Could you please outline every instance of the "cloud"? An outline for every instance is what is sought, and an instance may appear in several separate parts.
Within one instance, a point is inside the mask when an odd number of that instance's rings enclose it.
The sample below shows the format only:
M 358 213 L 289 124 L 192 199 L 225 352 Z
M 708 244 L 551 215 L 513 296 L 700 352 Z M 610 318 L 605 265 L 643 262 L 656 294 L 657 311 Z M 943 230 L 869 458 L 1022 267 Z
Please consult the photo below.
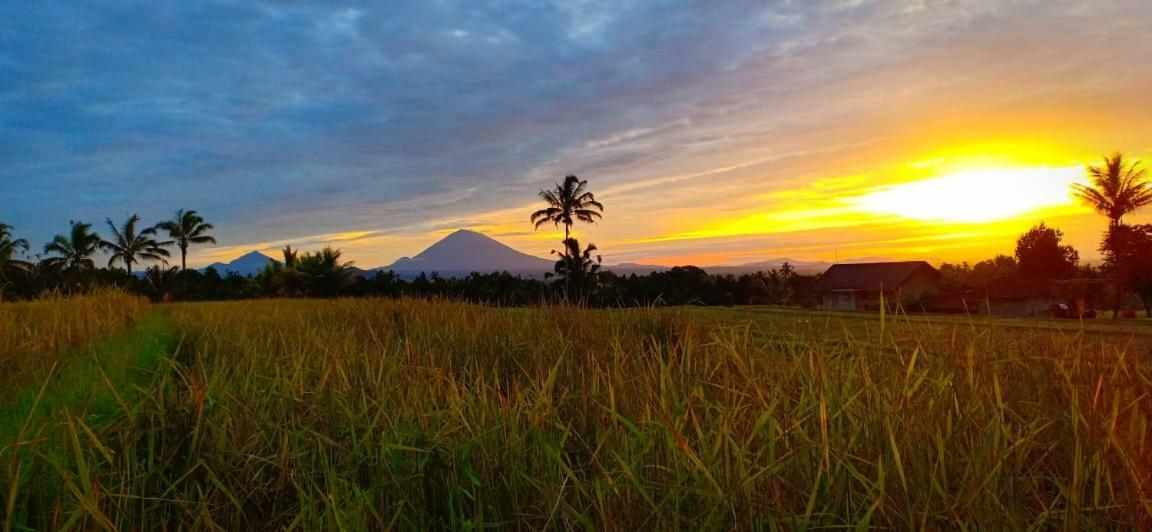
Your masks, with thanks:
M 873 172 L 953 144 L 993 136 L 1039 137 L 1079 154 L 1129 147 L 1152 132 L 1146 115 L 1152 71 L 1152 7 L 1142 0 L 773 2 L 726 0 L 500 2 L 496 1 L 394 2 L 91 2 L 78 5 L 0 0 L 0 86 L 0 218 L 39 243 L 64 230 L 70 218 L 97 220 L 137 212 L 152 221 L 182 207 L 198 209 L 219 227 L 222 246 L 313 240 L 315 235 L 366 233 L 375 237 L 342 242 L 360 264 L 382 263 L 419 251 L 418 239 L 457 224 L 501 226 L 512 243 L 546 253 L 538 238 L 517 234 L 537 191 L 571 172 L 590 178 L 610 207 L 607 221 L 590 232 L 624 256 L 672 253 L 673 248 L 627 247 L 626 242 L 689 230 L 681 213 L 703 206 L 734 218 L 757 206 L 748 199 L 803 188 L 813 180 Z

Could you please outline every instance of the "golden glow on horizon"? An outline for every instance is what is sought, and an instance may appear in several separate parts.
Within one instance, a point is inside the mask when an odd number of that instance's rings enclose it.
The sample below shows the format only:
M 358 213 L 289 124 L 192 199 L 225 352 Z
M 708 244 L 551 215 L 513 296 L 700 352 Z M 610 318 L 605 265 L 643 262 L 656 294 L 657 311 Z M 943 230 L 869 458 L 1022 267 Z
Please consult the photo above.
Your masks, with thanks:
M 1040 220 L 1059 226 L 1085 259 L 1091 260 L 1104 222 L 1071 196 L 1071 184 L 1086 181 L 1084 166 L 1097 160 L 1060 146 L 1001 141 L 922 152 L 916 157 L 850 173 L 795 178 L 785 187 L 787 173 L 775 180 L 772 167 L 749 171 L 754 165 L 727 166 L 713 171 L 642 181 L 646 185 L 684 182 L 684 191 L 670 190 L 673 201 L 688 193 L 716 199 L 701 178 L 741 171 L 740 178 L 726 181 L 727 190 L 747 193 L 724 196 L 721 210 L 709 202 L 666 207 L 630 182 L 596 191 L 610 201 L 607 223 L 577 227 L 578 237 L 612 251 L 605 261 L 656 264 L 736 264 L 786 256 L 800 260 L 830 260 L 848 257 L 972 261 L 1011 251 L 1015 237 Z M 467 228 L 487 234 L 521 251 L 545 258 L 563 230 L 546 225 L 537 231 L 528 224 L 525 214 L 537 205 L 526 203 L 469 217 L 434 219 L 430 231 L 361 230 L 286 239 L 305 251 L 330 243 L 340 247 L 362 267 L 385 265 L 402 256 L 412 256 L 456 229 Z M 202 261 L 227 260 L 254 248 L 276 257 L 282 243 L 267 242 L 205 250 L 197 257 Z M 617 216 L 618 212 L 649 212 L 658 214 L 630 222 Z
M 1085 180 L 1082 166 L 983 167 L 990 163 L 1007 164 L 1007 158 L 964 157 L 959 159 L 938 158 L 909 163 L 892 171 L 890 182 L 879 186 L 867 186 L 880 178 L 866 174 L 817 180 L 804 188 L 778 191 L 757 196 L 764 202 L 763 210 L 727 219 L 718 219 L 703 223 L 696 217 L 693 230 L 669 233 L 633 240 L 629 243 L 653 243 L 735 236 L 762 235 L 837 228 L 849 230 L 853 227 L 878 224 L 890 224 L 894 218 L 917 224 L 918 228 L 940 226 L 940 239 L 946 239 L 949 233 L 967 232 L 980 227 L 987 232 L 1015 231 L 1020 224 L 1038 216 L 1059 216 L 1086 212 L 1071 195 L 1071 185 Z
M 1064 209 L 1077 205 L 1071 194 L 1071 184 L 1083 181 L 1083 167 L 1074 166 L 1059 168 L 1027 168 L 979 170 L 958 173 L 888 186 L 848 201 L 856 210 L 881 215 L 893 215 L 915 220 L 949 223 L 964 222 L 993 222 L 1025 215 Z

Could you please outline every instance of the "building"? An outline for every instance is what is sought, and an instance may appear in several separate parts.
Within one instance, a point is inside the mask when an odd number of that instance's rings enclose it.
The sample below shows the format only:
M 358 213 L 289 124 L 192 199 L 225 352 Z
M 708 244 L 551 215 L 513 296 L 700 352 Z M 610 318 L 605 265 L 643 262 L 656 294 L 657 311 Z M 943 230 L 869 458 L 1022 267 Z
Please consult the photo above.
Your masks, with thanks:
M 1015 275 L 996 278 L 983 287 L 971 290 L 965 297 L 970 309 L 973 313 L 1013 316 L 1079 317 L 1096 314 L 1095 310 L 1105 303 L 1105 293 L 1114 289 L 1109 279 L 1068 279 L 1062 280 L 1030 279 Z
M 1062 301 L 1057 296 L 1053 282 L 1043 279 L 1031 279 L 1015 274 L 994 279 L 982 287 L 971 290 L 966 297 L 972 312 L 976 314 L 988 314 L 1006 316 L 1036 316 L 1048 314 L 1053 307 Z
M 880 308 L 881 294 L 888 305 L 900 304 L 908 308 L 915 308 L 922 299 L 935 293 L 941 281 L 941 275 L 937 269 L 923 261 L 837 264 L 829 268 L 818 280 L 815 286 L 821 308 L 836 310 L 871 310 Z

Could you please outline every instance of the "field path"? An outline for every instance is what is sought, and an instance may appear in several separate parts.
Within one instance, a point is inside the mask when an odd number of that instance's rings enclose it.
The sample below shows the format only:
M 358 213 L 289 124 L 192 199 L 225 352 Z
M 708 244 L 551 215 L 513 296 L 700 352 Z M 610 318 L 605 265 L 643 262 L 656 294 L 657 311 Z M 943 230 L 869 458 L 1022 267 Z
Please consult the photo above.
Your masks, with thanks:
M 23 445 L 47 437 L 47 433 L 60 427 L 60 414 L 68 413 L 77 417 L 94 430 L 99 430 L 127 413 L 123 410 L 133 404 L 140 391 L 149 387 L 157 364 L 174 350 L 176 339 L 164 312 L 153 311 L 127 330 L 108 339 L 61 358 L 64 362 L 53 370 L 46 381 L 31 382 L 13 396 L 0 400 L 0 460 L 7 459 Z

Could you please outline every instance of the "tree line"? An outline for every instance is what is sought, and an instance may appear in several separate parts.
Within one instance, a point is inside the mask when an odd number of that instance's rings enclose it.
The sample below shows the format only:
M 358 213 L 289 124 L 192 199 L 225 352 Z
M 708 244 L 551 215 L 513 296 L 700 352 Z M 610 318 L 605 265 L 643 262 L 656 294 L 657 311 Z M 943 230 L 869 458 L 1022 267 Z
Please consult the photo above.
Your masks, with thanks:
M 266 297 L 440 297 L 503 305 L 529 305 L 563 300 L 597 307 L 664 304 L 815 304 L 814 277 L 799 275 L 790 267 L 742 275 L 713 275 L 690 265 L 644 275 L 619 275 L 602 269 L 602 259 L 595 244 L 581 245 L 573 230 L 578 223 L 594 224 L 603 218 L 604 206 L 589 189 L 588 181 L 571 175 L 538 195 L 545 205 L 528 217 L 536 230 L 550 224 L 564 230 L 552 271 L 542 281 L 501 272 L 475 273 L 460 279 L 423 274 L 407 281 L 393 271 L 359 275 L 338 249 L 328 247 L 303 254 L 287 245 L 281 257 L 250 278 L 228 272 L 188 270 L 187 261 L 192 246 L 215 243 L 214 227 L 194 210 L 178 210 L 172 218 L 146 227 L 135 214 L 119 225 L 107 218 L 108 239 L 96 233 L 89 223 L 72 221 L 68 232 L 54 237 L 39 254 L 29 257 L 30 242 L 15 236 L 12 227 L 0 223 L 0 298 L 32 299 L 48 292 L 69 294 L 86 291 L 97 285 L 114 285 L 160 300 L 209 300 Z M 978 263 L 943 264 L 940 269 L 950 287 L 979 287 L 1007 277 L 1041 280 L 1108 279 L 1110 288 L 1098 295 L 1116 309 L 1133 298 L 1152 311 L 1152 224 L 1127 224 L 1124 217 L 1152 203 L 1152 189 L 1145 168 L 1117 153 L 1088 168 L 1089 184 L 1073 186 L 1075 195 L 1109 220 L 1101 242 L 1102 265 L 1096 267 L 1080 264 L 1078 252 L 1062 242 L 1063 232 L 1042 222 L 1019 237 L 1014 256 L 1001 255 Z M 104 250 L 109 256 L 106 266 L 98 269 L 93 257 Z M 180 267 L 169 266 L 173 248 L 179 252 Z M 132 274 L 145 266 L 144 275 Z
M 173 218 L 145 227 L 135 214 L 118 226 L 108 219 L 109 238 L 99 235 L 90 223 L 72 221 L 68 232 L 55 236 L 37 255 L 27 256 L 31 248 L 27 240 L 16 238 L 10 226 L 0 224 L 0 297 L 32 299 L 47 293 L 75 294 L 100 286 L 116 286 L 160 301 L 177 300 L 192 301 L 279 297 L 406 297 L 455 299 L 495 305 L 523 306 L 564 301 L 593 306 L 760 304 L 799 304 L 816 300 L 811 288 L 815 278 L 798 275 L 788 264 L 778 270 L 740 275 L 712 275 L 697 267 L 686 266 L 644 275 L 621 275 L 601 269 L 602 259 L 595 244 L 581 245 L 575 234 L 575 224 L 601 221 L 604 207 L 590 190 L 587 181 L 571 175 L 538 195 L 545 205 L 528 217 L 536 230 L 549 224 L 564 229 L 552 271 L 541 280 L 503 272 L 475 273 L 459 278 L 424 273 L 409 280 L 392 271 L 360 274 L 338 249 L 328 247 L 304 254 L 286 245 L 279 258 L 251 277 L 209 268 L 203 270 L 187 269 L 187 259 L 193 246 L 216 243 L 212 225 L 194 210 L 179 210 Z M 110 255 L 105 267 L 98 267 L 94 257 L 102 250 Z M 180 267 L 168 265 L 174 250 L 179 251 Z
M 1079 263 L 1079 254 L 1073 247 L 1063 243 L 1063 231 L 1040 222 L 1018 238 L 1014 256 L 1002 255 L 972 264 L 943 264 L 940 269 L 949 288 L 985 286 L 996 280 L 1015 279 L 1044 282 L 1069 280 L 1106 281 L 1088 285 L 1088 303 L 1094 307 L 1111 309 L 1115 317 L 1122 307 L 1142 306 L 1152 317 L 1152 224 L 1127 224 L 1125 218 L 1136 211 L 1152 204 L 1152 187 L 1145 167 L 1119 153 L 1113 153 L 1100 163 L 1087 166 L 1088 184 L 1073 184 L 1073 192 L 1082 202 L 1107 219 L 1109 223 L 1098 244 L 1103 261 L 1097 266 Z
M 118 284 L 132 278 L 134 269 L 141 265 L 155 263 L 167 266 L 172 254 L 168 247 L 176 247 L 180 254 L 181 270 L 186 269 L 189 247 L 195 244 L 216 244 L 215 238 L 208 233 L 215 228 L 195 211 L 180 209 L 173 217 L 150 226 L 142 226 L 140 217 L 134 214 L 118 225 L 109 218 L 105 220 L 110 236 L 105 238 L 96 232 L 90 222 L 70 221 L 69 232 L 57 235 L 44 245 L 42 253 L 29 256 L 31 246 L 26 239 L 15 237 L 11 226 L 0 223 L 0 297 L 13 297 L 33 298 L 45 292 L 70 294 L 86 291 L 99 284 Z M 106 268 L 98 268 L 94 258 L 101 251 L 108 253 Z M 116 269 L 118 263 L 123 269 Z M 158 273 L 160 266 L 154 266 Z

